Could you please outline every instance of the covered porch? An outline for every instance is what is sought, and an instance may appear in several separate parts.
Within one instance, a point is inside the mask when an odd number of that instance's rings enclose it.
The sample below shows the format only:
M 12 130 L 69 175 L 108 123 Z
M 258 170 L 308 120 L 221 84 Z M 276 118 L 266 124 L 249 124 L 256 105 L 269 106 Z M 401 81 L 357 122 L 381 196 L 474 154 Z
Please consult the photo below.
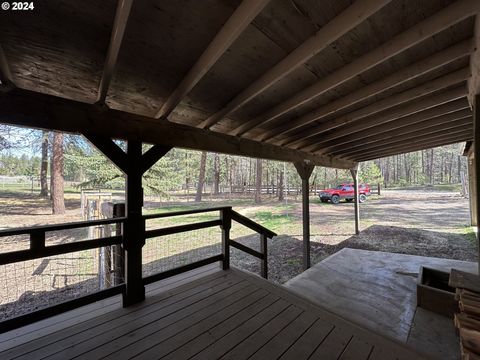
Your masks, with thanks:
M 358 171 L 361 161 L 466 141 L 480 142 L 480 4 L 479 0 L 413 1 L 408 0 L 276 1 L 261 0 L 185 2 L 120 0 L 102 2 L 84 1 L 66 5 L 37 4 L 35 12 L 3 12 L 0 27 L 0 123 L 82 135 L 125 174 L 125 204 L 114 209 L 112 219 L 1 230 L 0 237 L 26 235 L 30 241 L 25 249 L 0 253 L 0 266 L 92 249 L 116 247 L 122 266 L 111 265 L 119 274 L 119 281 L 110 287 L 0 322 L 0 358 L 27 358 L 189 358 L 376 359 L 425 357 L 405 344 L 384 336 L 386 332 L 353 323 L 307 296 L 268 282 L 268 241 L 278 234 L 226 207 L 150 215 L 143 214 L 143 174 L 173 147 L 178 147 L 289 162 L 294 164 L 302 183 L 303 269 L 311 268 L 309 181 L 315 165 L 349 170 L 354 184 L 354 233 L 362 231 Z M 153 238 L 217 227 L 221 233 L 219 252 L 179 267 L 145 276 L 142 258 L 147 243 Z M 56 245 L 49 244 L 47 233 L 61 230 L 110 225 L 114 230 L 97 238 Z M 214 219 L 171 227 L 147 228 L 147 220 L 209 211 L 218 214 Z M 231 246 L 260 260 L 262 279 L 230 267 Z M 250 248 L 230 238 L 230 228 L 235 221 L 258 233 L 258 248 Z M 480 147 L 472 147 L 473 168 L 480 168 Z M 308 291 L 320 291 L 321 283 L 306 281 Z M 472 176 L 472 187 L 480 198 L 480 182 Z M 334 278 L 337 267 L 317 276 Z M 399 307 L 399 318 L 407 316 L 409 310 Z M 298 278 L 306 279 L 315 269 Z

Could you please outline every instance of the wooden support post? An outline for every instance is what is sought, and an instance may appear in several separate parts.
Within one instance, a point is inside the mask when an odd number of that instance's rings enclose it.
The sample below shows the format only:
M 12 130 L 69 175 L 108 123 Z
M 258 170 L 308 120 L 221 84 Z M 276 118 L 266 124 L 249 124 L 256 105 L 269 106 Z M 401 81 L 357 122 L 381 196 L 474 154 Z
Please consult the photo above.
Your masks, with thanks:
M 360 231 L 360 227 L 359 223 L 360 219 L 359 202 L 358 178 L 358 166 L 355 168 L 351 169 L 351 173 L 354 181 L 354 201 L 355 221 L 355 234 L 359 235 Z
M 261 261 L 261 276 L 266 279 L 268 279 L 268 255 L 267 240 L 267 236 L 264 234 L 260 234 L 260 248 L 262 255 L 263 253 L 263 258 Z
M 309 204 L 309 179 L 312 172 L 313 172 L 314 166 L 309 163 L 303 162 L 294 163 L 294 164 L 300 177 L 302 181 L 302 211 L 303 219 L 302 218 L 303 225 L 303 266 L 304 270 L 308 269 L 311 265 L 310 252 L 310 227 Z
M 476 94 L 474 100 L 473 108 L 474 130 L 474 162 L 475 174 L 476 176 L 480 168 L 480 94 Z M 480 255 L 480 212 L 477 208 L 476 215 L 477 244 L 478 250 L 478 255 Z M 480 205 L 480 184 L 479 177 L 475 176 L 475 181 L 476 199 L 475 203 Z M 478 270 L 480 275 L 480 256 L 479 259 L 479 268 Z
M 223 253 L 222 270 L 226 270 L 230 268 L 230 238 L 231 220 L 232 222 L 231 215 L 231 208 L 227 208 L 220 210 L 220 218 L 222 222 L 221 228 L 222 230 L 222 255 Z
M 379 182 L 377 185 L 377 194 L 380 195 L 381 195 L 381 185 Z
M 124 259 L 125 257 L 124 250 L 121 245 L 112 245 L 112 258 L 113 280 L 113 285 L 115 286 L 124 283 L 124 276 L 125 266 Z M 113 205 L 113 217 L 125 217 L 125 203 L 119 203 Z M 123 234 L 122 224 L 117 224 L 116 229 L 116 236 Z
M 141 159 L 142 161 L 142 143 L 138 141 L 128 141 L 127 148 L 127 164 L 126 187 L 126 208 L 127 220 L 125 223 L 124 240 L 125 260 L 125 278 L 126 290 L 123 303 L 125 307 L 144 300 L 145 298 L 145 290 L 142 279 L 142 248 L 145 242 L 145 222 L 142 216 L 143 197 Z

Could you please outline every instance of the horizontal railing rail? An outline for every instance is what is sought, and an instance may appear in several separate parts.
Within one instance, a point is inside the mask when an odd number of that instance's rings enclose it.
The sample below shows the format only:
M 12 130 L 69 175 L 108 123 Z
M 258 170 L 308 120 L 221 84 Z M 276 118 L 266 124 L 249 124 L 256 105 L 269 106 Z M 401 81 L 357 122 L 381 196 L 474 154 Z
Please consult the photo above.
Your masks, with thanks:
M 221 211 L 227 209 L 231 209 L 231 207 L 227 206 L 224 206 L 220 207 L 203 208 L 187 210 L 161 213 L 158 213 L 143 215 L 143 218 L 147 220 L 150 219 L 163 218 L 179 216 L 197 214 L 197 213 L 201 213 L 217 211 Z
M 128 218 L 123 216 L 106 219 L 60 224 L 36 226 L 24 228 L 0 230 L 0 238 L 10 236 L 29 235 L 29 249 L 0 253 L 0 265 L 3 265 L 63 254 L 116 245 L 122 245 L 122 251 L 128 251 L 128 247 L 139 243 L 140 253 L 144 241 L 148 239 L 213 227 L 220 227 L 222 234 L 222 252 L 191 263 L 165 271 L 141 278 L 144 285 L 160 280 L 216 262 L 222 262 L 223 269 L 228 269 L 230 265 L 230 247 L 234 247 L 261 260 L 261 276 L 268 278 L 267 253 L 267 239 L 277 236 L 274 232 L 233 210 L 228 206 L 222 206 L 164 213 L 143 215 L 141 220 L 145 226 L 147 220 L 219 211 L 219 218 L 211 220 L 154 229 L 145 230 L 133 234 L 135 242 L 128 241 L 122 225 L 128 225 Z M 118 285 L 92 293 L 23 315 L 0 322 L 0 332 L 6 331 L 95 301 L 118 294 L 123 294 L 124 298 L 128 296 L 129 283 Z M 79 228 L 104 225 L 117 224 L 117 229 L 111 236 L 59 244 L 46 245 L 46 233 Z M 229 238 L 232 220 L 254 231 L 260 235 L 260 252 Z M 128 279 L 129 275 L 128 271 L 139 271 L 136 269 L 125 269 L 123 274 L 123 266 L 121 266 L 123 275 Z M 122 211 L 116 215 L 124 215 L 124 211 Z M 141 252 L 139 256 L 141 262 Z
M 234 220 L 239 223 L 245 226 L 258 233 L 263 234 L 268 238 L 272 238 L 277 235 L 276 233 L 263 226 L 233 210 L 231 212 L 232 216 L 232 220 Z

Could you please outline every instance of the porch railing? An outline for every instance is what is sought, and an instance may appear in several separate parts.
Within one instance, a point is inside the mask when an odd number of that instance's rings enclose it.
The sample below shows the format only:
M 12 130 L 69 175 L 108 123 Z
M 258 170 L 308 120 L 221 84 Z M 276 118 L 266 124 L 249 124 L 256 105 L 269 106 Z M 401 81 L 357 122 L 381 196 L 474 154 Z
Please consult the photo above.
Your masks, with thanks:
M 224 269 L 228 269 L 230 265 L 230 246 L 234 247 L 261 260 L 261 276 L 268 278 L 267 239 L 276 236 L 275 233 L 235 211 L 230 207 L 218 207 L 145 215 L 141 216 L 144 222 L 151 219 L 168 218 L 178 216 L 218 211 L 220 215 L 218 219 L 211 220 L 182 225 L 146 230 L 137 239 L 142 240 L 190 231 L 215 227 L 220 227 L 222 234 L 222 250 L 217 254 L 165 271 L 153 274 L 142 278 L 144 285 L 219 261 Z M 29 235 L 30 243 L 28 249 L 4 253 L 0 253 L 0 265 L 4 265 L 57 255 L 116 245 L 124 246 L 126 241 L 123 231 L 123 227 L 129 219 L 125 217 L 116 217 L 111 219 L 75 222 L 66 224 L 39 226 L 24 228 L 0 230 L 0 238 L 21 235 Z M 39 310 L 22 315 L 0 322 L 0 333 L 106 298 L 119 294 L 123 294 L 125 304 L 125 296 L 128 296 L 127 284 L 121 284 Z M 116 224 L 118 229 L 115 235 L 110 236 L 55 245 L 46 245 L 46 233 L 57 231 L 111 224 Z M 254 231 L 260 235 L 260 252 L 229 238 L 232 220 Z M 126 279 L 128 274 L 124 274 Z
M 268 268 L 267 239 L 276 236 L 275 233 L 259 224 L 233 210 L 232 207 L 217 207 L 156 214 L 146 215 L 143 216 L 144 220 L 173 217 L 218 211 L 220 215 L 218 219 L 182 225 L 150 230 L 145 231 L 145 237 L 147 240 L 151 238 L 214 227 L 220 227 L 222 231 L 222 252 L 218 254 L 166 271 L 143 277 L 144 285 L 197 268 L 214 262 L 221 261 L 223 269 L 228 269 L 230 266 L 230 246 L 234 247 L 251 255 L 261 260 L 261 276 L 268 279 Z M 232 221 L 235 221 L 247 227 L 260 235 L 260 252 L 250 248 L 230 238 L 230 232 Z
M 127 219 L 119 216 L 118 218 L 76 222 L 64 224 L 29 227 L 24 228 L 0 230 L 0 239 L 8 236 L 29 235 L 30 242 L 28 249 L 4 253 L 0 253 L 0 265 L 4 265 L 63 254 L 122 244 L 123 236 L 118 234 L 111 236 L 68 243 L 55 245 L 46 246 L 46 233 L 50 232 L 95 226 L 113 224 L 122 224 Z M 51 306 L 9 319 L 0 322 L 0 333 L 15 328 L 82 306 L 112 296 L 125 292 L 125 284 L 121 284 Z

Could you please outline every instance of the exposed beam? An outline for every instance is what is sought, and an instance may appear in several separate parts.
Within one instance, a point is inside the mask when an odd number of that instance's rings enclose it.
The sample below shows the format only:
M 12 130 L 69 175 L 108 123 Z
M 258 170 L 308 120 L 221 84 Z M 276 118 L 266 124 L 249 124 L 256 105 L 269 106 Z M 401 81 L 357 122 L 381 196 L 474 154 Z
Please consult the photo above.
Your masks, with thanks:
M 0 46 L 0 88 L 2 92 L 5 92 L 10 90 L 14 88 L 13 79 L 7 59 L 4 51 L 1 45 Z
M 172 148 L 173 147 L 163 146 L 165 145 L 156 144 L 158 145 L 154 145 L 149 149 L 142 155 L 142 162 L 140 166 L 142 173 L 146 172 L 149 169 L 160 159 L 169 152 Z
M 236 96 L 223 108 L 212 115 L 199 125 L 200 128 L 208 129 L 246 103 L 273 84 L 287 75 L 324 49 L 330 44 L 361 23 L 392 0 L 358 0 L 333 19 L 278 63 Z M 238 131 L 234 131 L 229 135 L 237 135 Z
M 475 48 L 475 52 L 471 55 L 470 60 L 470 65 L 472 76 L 468 83 L 469 93 L 468 98 L 470 103 L 473 109 L 475 95 L 480 94 L 480 13 L 476 15 L 475 23 L 474 36 L 473 43 Z
M 270 0 L 243 0 L 242 2 L 230 17 L 183 79 L 176 88 L 170 95 L 155 116 L 157 118 L 167 118 L 168 116 L 182 100 L 195 86 L 242 33 L 255 18 L 264 8 L 268 4 Z
M 464 109 L 469 113 L 471 113 L 468 102 L 466 98 L 462 98 L 417 113 L 383 123 L 367 129 L 356 132 L 354 137 L 352 136 L 347 136 L 324 143 L 318 151 L 322 153 L 329 153 L 331 150 L 340 146 L 346 146 L 350 143 L 364 138 L 368 141 L 369 136 L 373 136 L 405 126 L 410 126 L 413 124 L 435 118 L 446 116 Z
M 321 148 L 326 143 L 332 140 L 366 129 L 409 115 L 417 113 L 434 107 L 466 96 L 466 86 L 462 86 L 443 92 L 434 94 L 429 96 L 401 106 L 396 107 L 358 122 L 331 131 L 327 134 L 318 136 L 309 140 L 309 145 L 301 147 L 307 151 L 315 150 L 316 151 Z
M 480 1 L 476 0 L 459 0 L 450 5 L 398 35 L 372 51 L 362 56 L 329 75 L 312 85 L 299 92 L 290 98 L 278 104 L 266 112 L 250 121 L 256 124 L 265 124 L 276 119 L 286 113 L 314 99 L 320 95 L 351 79 L 355 76 L 368 70 L 407 49 L 434 35 L 451 26 L 456 24 L 480 11 Z
M 123 39 L 130 12 L 132 6 L 133 0 L 118 0 L 116 12 L 110 41 L 102 76 L 100 82 L 97 99 L 97 103 L 102 104 L 104 103 L 108 92 L 117 61 L 119 52 Z
M 387 129 L 379 135 L 367 136 L 364 137 L 359 134 L 355 134 L 355 140 L 349 141 L 348 143 L 333 147 L 327 151 L 331 154 L 339 155 L 351 152 L 359 148 L 365 148 L 373 146 L 387 139 L 396 140 L 396 137 L 422 130 L 442 126 L 447 126 L 462 120 L 465 121 L 472 121 L 472 115 L 470 110 L 462 110 L 454 113 L 447 114 L 409 125 L 405 125 L 400 127 L 392 127 L 392 129 Z
M 424 139 L 409 144 L 405 144 L 398 146 L 392 147 L 388 147 L 384 149 L 375 151 L 370 154 L 364 154 L 355 158 L 355 160 L 360 162 L 369 160 L 376 159 L 399 154 L 412 152 L 427 149 L 446 145 L 466 141 L 471 140 L 473 136 L 472 130 L 452 136 L 451 134 L 447 135 L 442 138 L 437 138 L 432 140 Z
M 365 86 L 343 97 L 333 101 L 294 120 L 289 120 L 285 125 L 281 125 L 273 128 L 263 134 L 259 135 L 253 139 L 258 140 L 271 142 L 271 140 L 278 136 L 292 133 L 297 129 L 355 104 L 397 86 L 414 79 L 431 71 L 439 68 L 469 54 L 473 51 L 473 40 L 469 39 L 439 52 L 420 61 L 406 67 L 386 77 Z
M 127 174 L 128 169 L 127 154 L 109 137 L 86 132 L 83 132 L 84 137 L 95 147 L 109 159 L 116 166 L 125 174 Z
M 402 104 L 427 95 L 445 88 L 459 83 L 467 79 L 470 75 L 470 69 L 466 67 L 433 80 L 430 80 L 418 86 L 390 96 L 354 111 L 320 124 L 312 129 L 306 129 L 293 137 L 290 138 L 280 144 L 296 148 L 309 144 L 308 139 L 325 132 L 331 130 L 340 126 L 344 126 L 392 107 L 397 106 Z
M 295 162 L 308 160 L 314 165 L 349 169 L 355 164 L 350 161 L 293 150 L 218 133 L 195 128 L 180 124 L 168 122 L 159 122 L 155 119 L 111 109 L 99 111 L 97 106 L 28 91 L 16 89 L 0 97 L 0 122 L 13 125 L 55 130 L 73 133 L 82 133 L 87 131 L 94 135 L 105 136 L 110 138 L 134 140 L 171 147 L 179 147 L 282 161 Z
M 369 145 L 350 150 L 351 149 L 346 149 L 341 156 L 351 158 L 366 152 L 374 151 L 385 146 L 393 146 L 396 144 L 404 142 L 409 142 L 413 140 L 429 138 L 430 139 L 441 135 L 452 134 L 468 129 L 472 130 L 472 119 L 470 118 L 463 119 L 437 126 L 431 126 L 425 129 L 414 131 L 391 137 Z

